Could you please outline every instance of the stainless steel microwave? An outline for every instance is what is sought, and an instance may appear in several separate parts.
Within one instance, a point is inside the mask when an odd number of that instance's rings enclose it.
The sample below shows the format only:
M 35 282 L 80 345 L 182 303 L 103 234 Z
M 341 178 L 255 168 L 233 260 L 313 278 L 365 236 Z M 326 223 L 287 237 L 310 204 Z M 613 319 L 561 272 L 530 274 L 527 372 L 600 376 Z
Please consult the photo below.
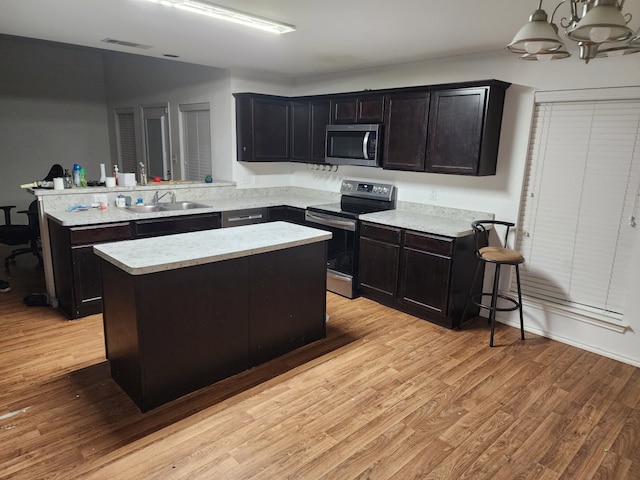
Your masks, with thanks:
M 347 124 L 345 125 L 327 125 L 326 130 L 326 141 L 325 160 L 327 163 L 339 165 L 352 165 L 376 167 L 381 166 L 382 142 L 382 126 L 378 124 Z

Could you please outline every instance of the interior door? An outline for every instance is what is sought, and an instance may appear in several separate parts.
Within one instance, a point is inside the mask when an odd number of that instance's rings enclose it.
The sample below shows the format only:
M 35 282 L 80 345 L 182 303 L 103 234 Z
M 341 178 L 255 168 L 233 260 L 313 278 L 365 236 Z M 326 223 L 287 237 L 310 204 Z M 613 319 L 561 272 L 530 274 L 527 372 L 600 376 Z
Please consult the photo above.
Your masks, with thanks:
M 164 180 L 171 180 L 171 164 L 169 158 L 169 131 L 168 110 L 166 106 L 159 107 L 143 107 L 142 111 L 144 129 L 145 149 L 145 161 L 149 178 L 153 178 L 157 176 Z

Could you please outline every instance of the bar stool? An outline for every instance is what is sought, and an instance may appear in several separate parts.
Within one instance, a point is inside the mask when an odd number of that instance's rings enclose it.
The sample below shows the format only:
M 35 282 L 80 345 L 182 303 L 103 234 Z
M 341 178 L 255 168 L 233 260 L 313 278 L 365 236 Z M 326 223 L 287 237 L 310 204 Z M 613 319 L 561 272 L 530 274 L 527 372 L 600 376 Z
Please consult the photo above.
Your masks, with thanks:
M 476 256 L 479 260 L 472 285 L 476 283 L 477 277 L 483 265 L 494 264 L 495 268 L 492 291 L 468 296 L 463 313 L 463 319 L 470 302 L 489 311 L 489 319 L 491 331 L 490 336 L 490 347 L 494 346 L 495 317 L 497 312 L 519 310 L 521 336 L 521 340 L 525 340 L 524 333 L 521 286 L 519 272 L 519 265 L 524 263 L 524 258 L 518 251 L 502 247 L 489 246 L 489 230 L 498 226 L 505 227 L 504 244 L 506 246 L 510 228 L 514 227 L 515 223 L 495 220 L 479 220 L 472 223 L 476 247 Z M 517 286 L 518 300 L 499 293 L 499 286 L 500 272 L 503 265 L 515 266 Z M 498 306 L 498 299 L 502 299 L 508 302 L 509 306 Z M 490 297 L 490 304 L 483 303 L 483 298 Z

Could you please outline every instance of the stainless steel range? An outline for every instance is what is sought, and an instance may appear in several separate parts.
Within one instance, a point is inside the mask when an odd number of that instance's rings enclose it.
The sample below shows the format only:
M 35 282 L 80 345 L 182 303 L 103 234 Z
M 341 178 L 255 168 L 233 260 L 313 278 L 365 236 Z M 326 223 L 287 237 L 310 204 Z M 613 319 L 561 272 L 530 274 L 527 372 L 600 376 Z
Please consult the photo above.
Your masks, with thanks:
M 349 298 L 357 297 L 357 281 L 360 223 L 358 217 L 362 214 L 394 209 L 396 205 L 396 190 L 395 185 L 344 179 L 341 186 L 341 203 L 314 206 L 308 207 L 305 216 L 307 223 L 311 226 L 332 232 L 333 238 L 328 242 L 327 271 L 327 289 L 333 292 Z

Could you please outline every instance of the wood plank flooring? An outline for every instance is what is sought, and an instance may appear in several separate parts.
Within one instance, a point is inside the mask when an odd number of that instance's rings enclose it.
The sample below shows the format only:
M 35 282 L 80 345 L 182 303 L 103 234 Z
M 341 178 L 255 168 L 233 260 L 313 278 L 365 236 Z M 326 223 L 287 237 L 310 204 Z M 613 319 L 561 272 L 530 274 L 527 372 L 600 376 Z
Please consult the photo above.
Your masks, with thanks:
M 50 307 L 24 307 L 21 297 L 43 288 L 36 270 L 12 274 L 13 292 L 0 295 L 0 479 L 348 479 L 371 480 L 396 479 L 640 479 L 640 369 L 531 334 L 522 343 L 515 328 L 498 326 L 495 348 L 489 348 L 487 322 L 478 318 L 459 331 L 450 331 L 363 299 L 350 300 L 328 293 L 328 338 L 142 415 L 112 380 L 105 358 L 101 315 L 70 322 Z

